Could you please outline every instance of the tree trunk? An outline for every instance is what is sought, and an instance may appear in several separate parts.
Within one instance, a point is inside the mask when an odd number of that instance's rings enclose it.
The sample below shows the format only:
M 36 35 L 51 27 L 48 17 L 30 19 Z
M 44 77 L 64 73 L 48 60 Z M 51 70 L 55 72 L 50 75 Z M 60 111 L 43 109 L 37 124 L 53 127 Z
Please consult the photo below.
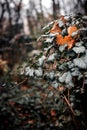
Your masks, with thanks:
M 56 19 L 57 15 L 56 9 L 56 5 L 55 0 L 52 0 L 53 13 L 53 18 Z

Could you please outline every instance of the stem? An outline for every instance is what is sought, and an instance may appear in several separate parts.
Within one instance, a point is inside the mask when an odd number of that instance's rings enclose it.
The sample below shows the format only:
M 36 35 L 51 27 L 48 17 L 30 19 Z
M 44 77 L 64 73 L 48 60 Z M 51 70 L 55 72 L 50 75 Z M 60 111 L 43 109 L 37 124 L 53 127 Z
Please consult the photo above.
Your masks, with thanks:
M 64 94 L 63 95 L 65 100 L 69 108 L 74 116 L 75 116 L 75 113 L 68 100 Z
M 24 79 L 24 80 L 17 84 L 18 86 L 26 82 L 27 80 L 27 78 Z
M 85 79 L 85 75 L 83 73 L 83 83 L 81 89 L 81 94 L 84 93 L 84 87 Z

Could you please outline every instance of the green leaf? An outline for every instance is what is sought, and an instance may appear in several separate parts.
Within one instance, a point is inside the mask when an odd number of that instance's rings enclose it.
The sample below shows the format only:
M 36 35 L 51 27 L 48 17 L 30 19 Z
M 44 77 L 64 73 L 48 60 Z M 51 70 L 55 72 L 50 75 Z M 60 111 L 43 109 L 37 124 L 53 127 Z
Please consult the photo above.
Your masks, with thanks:
M 55 60 L 57 53 L 52 53 L 54 54 L 51 54 L 48 58 L 47 62 L 53 62 Z
M 70 70 L 69 73 L 68 71 L 66 75 L 65 82 L 66 84 L 70 83 L 72 80 L 72 76 Z
M 30 76 L 30 77 L 34 76 L 34 69 L 29 67 L 26 67 L 25 70 L 25 74 L 26 76 Z
M 84 42 L 80 41 L 81 42 L 76 42 L 75 46 L 80 47 L 78 46 L 82 46 Z
M 42 66 L 44 62 L 44 60 L 47 58 L 43 55 L 42 57 L 38 59 L 39 65 L 40 66 Z
M 53 71 L 49 73 L 45 73 L 45 77 L 50 80 L 52 81 L 53 79 L 54 81 L 55 75 Z
M 43 72 L 41 68 L 40 67 L 36 70 L 35 71 L 35 76 L 40 77 L 43 75 Z
M 54 38 L 53 37 L 51 38 L 47 38 L 45 42 L 48 43 L 52 43 Z
M 84 53 L 86 49 L 85 48 L 84 46 L 78 46 L 80 47 L 75 47 L 74 46 L 73 51 L 78 54 L 79 53 Z
M 57 81 L 55 80 L 56 81 L 52 82 L 52 86 L 55 88 L 57 88 L 59 85 Z
M 58 22 L 60 28 L 64 26 L 64 22 L 60 19 Z
M 79 110 L 75 110 L 75 112 L 76 116 L 80 116 L 81 114 L 81 112 Z
M 78 68 L 74 68 L 73 67 L 72 76 L 79 76 L 81 74 Z
M 68 83 L 72 82 L 72 76 L 70 71 L 67 71 L 69 72 L 65 72 L 61 77 L 60 75 L 59 80 L 61 83 L 65 82 L 66 84 L 70 84 Z
M 64 82 L 67 75 L 67 72 L 66 72 L 61 76 L 60 75 L 59 80 L 62 84 Z
M 59 51 L 62 52 L 64 51 L 67 46 L 67 44 L 66 44 L 62 46 L 59 46 Z
M 86 69 L 87 67 L 87 66 L 83 59 L 81 58 L 77 58 L 73 60 L 74 65 L 82 69 Z

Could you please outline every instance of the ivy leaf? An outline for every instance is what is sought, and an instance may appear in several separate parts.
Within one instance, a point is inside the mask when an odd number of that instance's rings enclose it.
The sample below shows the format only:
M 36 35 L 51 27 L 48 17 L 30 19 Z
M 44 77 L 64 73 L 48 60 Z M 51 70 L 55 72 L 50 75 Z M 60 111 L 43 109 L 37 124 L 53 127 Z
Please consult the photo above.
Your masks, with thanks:
M 55 76 L 54 72 L 53 71 L 49 73 L 45 73 L 45 78 L 46 78 L 52 81 L 54 80 Z
M 85 48 L 84 46 L 78 46 L 80 47 L 75 47 L 74 46 L 73 51 L 78 54 L 79 53 L 84 53 L 86 49 Z
M 37 77 L 41 77 L 43 74 L 43 72 L 41 68 L 39 66 L 38 70 L 35 70 L 35 74 Z
M 73 60 L 74 65 L 82 69 L 86 69 L 87 67 L 87 66 L 83 59 L 81 58 L 77 58 Z
M 34 76 L 34 69 L 30 68 L 31 67 L 26 67 L 25 70 L 25 74 L 26 76 L 30 76 L 30 77 Z
M 84 44 L 84 42 L 82 41 L 78 42 L 76 42 L 75 45 L 76 46 L 78 47 Z
M 61 45 L 67 44 L 69 50 L 70 49 L 71 49 L 75 43 L 75 41 L 70 35 L 66 36 L 63 37 L 61 34 L 57 34 L 56 37 L 56 44 Z
M 72 80 L 72 76 L 70 71 L 68 72 L 67 72 L 65 80 L 65 84 L 66 82 L 67 84 L 71 82 Z
M 39 61 L 39 66 L 42 66 L 44 62 L 44 60 L 47 58 L 43 55 L 40 59 L 39 57 L 38 63 Z
M 58 23 L 60 28 L 64 26 L 64 22 L 61 20 L 59 20 Z
M 78 68 L 74 68 L 74 70 L 72 72 L 72 76 L 79 76 L 80 74 L 80 72 Z
M 57 88 L 59 84 L 57 83 L 59 82 L 56 81 L 52 82 L 52 86 L 55 88 Z
M 68 83 L 72 82 L 72 76 L 69 70 L 68 72 L 66 72 L 60 77 L 59 78 L 60 83 L 61 82 L 65 82 L 66 84 L 70 84 Z
M 73 62 L 69 61 L 68 63 L 67 61 L 67 64 L 69 68 L 70 69 L 74 67 L 74 66 Z
M 53 37 L 51 38 L 47 38 L 45 42 L 48 43 L 52 43 L 54 38 Z
M 87 50 L 86 53 L 84 57 L 83 56 L 83 60 L 86 65 L 87 68 Z
M 61 76 L 60 75 L 59 80 L 62 84 L 64 82 L 67 75 L 67 72 L 66 72 Z
M 47 62 L 53 62 L 55 59 L 57 55 L 57 53 L 53 53 L 53 54 L 49 56 Z
M 64 51 L 67 46 L 67 44 L 66 44 L 62 46 L 59 46 L 59 51 L 62 52 Z
M 49 77 L 52 81 L 54 79 L 55 75 L 53 71 L 49 73 Z

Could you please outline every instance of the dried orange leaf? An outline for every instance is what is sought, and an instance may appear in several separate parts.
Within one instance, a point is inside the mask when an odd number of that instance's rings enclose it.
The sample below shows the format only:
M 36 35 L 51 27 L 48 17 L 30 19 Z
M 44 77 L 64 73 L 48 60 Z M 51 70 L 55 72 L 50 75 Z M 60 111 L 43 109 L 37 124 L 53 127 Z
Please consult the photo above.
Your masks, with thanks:
M 57 36 L 56 34 L 56 42 L 58 45 L 62 45 L 67 44 L 68 48 L 68 49 L 72 48 L 75 42 L 75 41 L 71 36 L 67 36 L 63 37 L 63 36 L 58 34 Z
M 68 49 L 72 48 L 75 43 L 75 40 L 70 36 L 65 36 L 64 39 L 64 43 L 67 44 L 68 48 Z
M 63 17 L 65 16 L 61 16 L 61 21 L 62 19 L 63 23 L 66 23 L 68 21 Z
M 58 34 L 57 36 L 56 34 L 56 43 L 59 45 L 64 45 L 63 39 L 64 39 L 62 35 Z
M 61 28 L 59 27 L 57 22 L 55 22 L 51 30 L 50 29 L 50 33 L 58 33 L 62 32 Z
M 72 35 L 72 33 L 77 31 L 78 30 L 76 26 L 74 25 L 69 27 L 68 28 L 68 34 L 71 35 Z

